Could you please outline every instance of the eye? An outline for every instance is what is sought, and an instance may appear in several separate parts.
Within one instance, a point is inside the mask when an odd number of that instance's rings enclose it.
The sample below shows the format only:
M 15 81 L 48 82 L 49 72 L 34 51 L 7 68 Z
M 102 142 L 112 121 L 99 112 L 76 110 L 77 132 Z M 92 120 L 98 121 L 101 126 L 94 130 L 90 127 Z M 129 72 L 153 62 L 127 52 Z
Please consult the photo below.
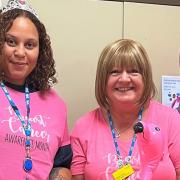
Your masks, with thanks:
M 36 48 L 36 43 L 32 42 L 27 42 L 25 45 L 26 48 L 30 50 L 32 50 L 35 46 Z
M 119 75 L 120 73 L 120 71 L 116 69 L 112 70 L 110 73 L 110 75 L 115 76 Z
M 132 69 L 128 71 L 129 73 L 133 75 L 137 75 L 140 74 L 138 70 L 136 69 Z
M 136 69 L 132 69 L 132 73 L 138 73 L 140 72 Z
M 14 47 L 16 46 L 16 41 L 12 38 L 6 38 L 6 42 L 9 46 Z

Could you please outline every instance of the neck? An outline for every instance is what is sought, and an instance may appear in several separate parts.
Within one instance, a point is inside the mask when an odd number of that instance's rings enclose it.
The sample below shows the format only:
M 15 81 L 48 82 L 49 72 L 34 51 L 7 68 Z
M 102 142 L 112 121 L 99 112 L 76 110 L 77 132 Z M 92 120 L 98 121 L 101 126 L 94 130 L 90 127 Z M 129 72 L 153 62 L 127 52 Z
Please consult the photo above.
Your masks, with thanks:
M 119 109 L 110 109 L 110 111 L 114 125 L 115 128 L 118 129 L 119 132 L 122 133 L 130 131 L 133 132 L 133 127 L 135 123 L 136 123 L 138 119 L 138 115 L 140 110 L 140 107 L 136 107 L 136 108 L 124 111 L 123 111 Z
M 25 84 L 25 80 L 23 79 L 18 80 L 20 79 L 14 79 L 6 77 L 4 77 L 4 81 L 6 81 L 10 83 L 15 85 L 22 86 Z
M 15 85 L 20 86 L 22 86 L 26 83 L 24 81 L 20 82 L 21 81 L 11 81 L 7 80 L 7 82 L 8 82 Z
M 140 108 L 141 107 L 135 107 L 137 108 L 125 109 L 127 110 L 122 109 L 124 110 L 117 108 L 111 108 L 110 110 L 112 117 L 113 117 L 117 120 L 115 121 L 122 122 L 128 122 L 137 119 Z

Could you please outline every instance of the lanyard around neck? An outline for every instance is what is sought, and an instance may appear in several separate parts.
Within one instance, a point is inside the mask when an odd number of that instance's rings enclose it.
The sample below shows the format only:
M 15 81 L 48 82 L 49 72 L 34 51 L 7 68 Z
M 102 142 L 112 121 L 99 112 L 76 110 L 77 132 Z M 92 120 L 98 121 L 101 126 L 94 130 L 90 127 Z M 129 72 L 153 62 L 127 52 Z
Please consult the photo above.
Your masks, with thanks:
M 26 155 L 25 159 L 23 163 L 23 167 L 25 171 L 27 173 L 31 171 L 32 167 L 32 162 L 30 154 L 30 150 L 31 144 L 30 140 L 31 132 L 31 124 L 29 119 L 30 113 L 30 96 L 29 89 L 27 85 L 25 85 L 25 98 L 27 113 L 27 120 L 25 123 L 25 118 L 22 117 L 18 108 L 12 99 L 8 91 L 3 82 L 1 82 L 0 85 L 6 96 L 10 104 L 17 116 L 21 122 L 22 126 L 23 127 L 26 138 L 25 143 L 25 147 Z M 29 179 L 27 174 L 26 179 Z
M 111 130 L 112 135 L 115 147 L 117 156 L 118 156 L 118 164 L 119 168 L 123 166 L 123 162 L 121 158 L 120 149 L 117 142 L 116 134 L 114 126 L 112 117 L 110 111 L 108 111 L 108 117 L 109 123 Z M 131 158 L 135 144 L 136 140 L 136 134 L 134 134 L 132 139 L 130 148 L 128 154 L 128 155 L 125 160 L 127 162 L 125 163 L 130 163 Z M 138 114 L 138 121 L 141 121 L 142 119 L 143 108 L 141 108 Z
M 25 121 L 22 117 L 18 108 L 12 99 L 8 91 L 3 82 L 1 82 L 0 85 L 1 86 L 3 91 L 4 91 L 5 95 L 7 98 L 10 104 L 17 116 L 21 122 L 22 126 L 24 130 L 28 128 L 29 130 L 30 128 L 29 116 L 30 114 L 30 99 L 29 90 L 27 84 L 25 87 L 25 98 L 27 113 L 27 124 Z

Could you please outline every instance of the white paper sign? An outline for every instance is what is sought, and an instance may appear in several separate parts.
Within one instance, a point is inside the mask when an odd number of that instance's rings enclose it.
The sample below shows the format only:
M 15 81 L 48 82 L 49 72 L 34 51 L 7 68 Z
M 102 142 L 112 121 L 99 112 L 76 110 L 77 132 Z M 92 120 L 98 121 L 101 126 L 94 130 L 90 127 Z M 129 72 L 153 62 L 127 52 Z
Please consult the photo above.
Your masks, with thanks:
M 163 104 L 176 109 L 180 112 L 180 76 L 162 76 L 162 104 Z

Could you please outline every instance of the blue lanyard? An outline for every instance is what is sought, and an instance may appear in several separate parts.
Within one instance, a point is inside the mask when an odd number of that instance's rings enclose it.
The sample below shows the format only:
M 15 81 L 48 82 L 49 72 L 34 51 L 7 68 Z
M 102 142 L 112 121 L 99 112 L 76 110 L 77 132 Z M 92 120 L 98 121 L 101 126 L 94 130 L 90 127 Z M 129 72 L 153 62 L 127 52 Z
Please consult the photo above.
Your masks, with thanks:
M 3 91 L 4 91 L 5 95 L 7 98 L 11 106 L 21 122 L 22 126 L 24 130 L 27 129 L 27 126 L 30 130 L 29 114 L 30 116 L 30 99 L 29 90 L 27 86 L 25 86 L 25 97 L 27 112 L 27 124 L 25 121 L 22 117 L 19 110 L 14 102 L 10 96 L 10 95 L 3 82 L 1 82 L 0 85 L 1 86 Z
M 30 154 L 30 147 L 31 143 L 30 142 L 31 130 L 31 124 L 29 120 L 30 112 L 30 96 L 29 89 L 27 85 L 25 87 L 25 98 L 27 113 L 27 122 L 23 119 L 18 108 L 12 99 L 8 91 L 3 82 L 1 82 L 0 85 L 6 96 L 10 104 L 17 116 L 21 122 L 22 126 L 23 127 L 26 138 L 25 144 L 26 156 L 25 161 L 24 159 L 23 167 L 26 172 L 30 172 L 32 168 L 32 162 Z
M 120 149 L 117 142 L 116 133 L 114 127 L 113 121 L 110 111 L 108 111 L 108 117 L 109 123 L 111 130 L 114 143 L 116 151 L 116 153 L 118 157 L 118 165 L 120 169 L 123 165 L 123 160 L 121 158 L 120 153 Z M 132 139 L 130 148 L 128 154 L 128 155 L 125 160 L 127 162 L 125 163 L 130 163 L 131 158 L 135 144 L 136 140 L 136 134 L 134 134 Z M 142 120 L 142 116 L 143 108 L 141 108 L 138 114 L 138 121 L 141 121 Z

